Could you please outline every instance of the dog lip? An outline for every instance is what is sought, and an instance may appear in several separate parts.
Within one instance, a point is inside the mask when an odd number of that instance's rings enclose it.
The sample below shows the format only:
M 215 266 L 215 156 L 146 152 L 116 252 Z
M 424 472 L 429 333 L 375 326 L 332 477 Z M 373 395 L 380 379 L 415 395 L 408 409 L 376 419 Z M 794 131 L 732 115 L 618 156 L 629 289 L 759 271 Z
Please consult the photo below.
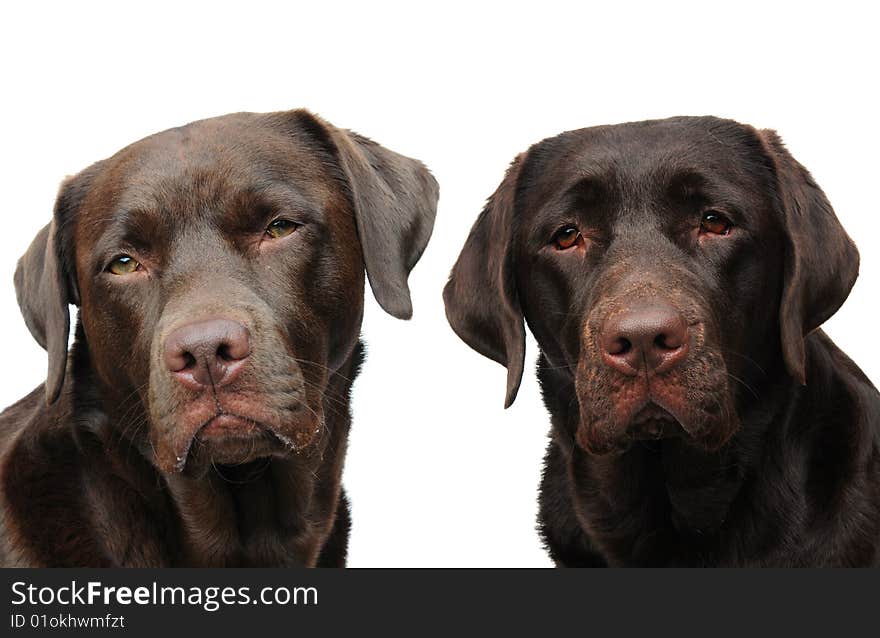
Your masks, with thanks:
M 649 402 L 633 416 L 627 428 L 627 435 L 633 440 L 652 440 L 681 437 L 687 434 L 681 423 L 668 411 L 656 403 Z
M 193 435 L 189 440 L 181 455 L 176 456 L 175 468 L 178 473 L 183 471 L 192 453 L 194 441 L 207 441 L 225 438 L 246 438 L 267 434 L 280 445 L 291 450 L 295 447 L 292 441 L 276 432 L 272 427 L 254 419 L 245 416 L 223 411 L 219 411 L 212 416 L 196 429 Z
M 631 418 L 631 424 L 638 424 L 652 420 L 668 420 L 675 421 L 675 418 L 664 408 L 653 401 L 649 401 Z
M 289 438 L 279 433 L 277 429 L 267 424 L 249 417 L 224 411 L 216 414 L 199 427 L 192 440 L 208 441 L 225 438 L 233 438 L 246 439 L 256 436 L 267 435 L 282 447 L 293 450 L 297 445 Z
M 226 436 L 231 435 L 235 436 L 250 435 L 265 431 L 269 428 L 263 424 L 247 417 L 225 412 L 221 412 L 214 415 L 197 430 L 196 436 L 204 438 L 211 438 L 219 436 Z
M 272 426 L 248 417 L 226 412 L 222 412 L 209 419 L 197 432 L 194 438 L 198 438 L 201 440 L 224 437 L 231 437 L 246 438 L 259 435 L 268 435 L 284 448 L 295 449 L 296 445 L 290 438 L 280 433 Z

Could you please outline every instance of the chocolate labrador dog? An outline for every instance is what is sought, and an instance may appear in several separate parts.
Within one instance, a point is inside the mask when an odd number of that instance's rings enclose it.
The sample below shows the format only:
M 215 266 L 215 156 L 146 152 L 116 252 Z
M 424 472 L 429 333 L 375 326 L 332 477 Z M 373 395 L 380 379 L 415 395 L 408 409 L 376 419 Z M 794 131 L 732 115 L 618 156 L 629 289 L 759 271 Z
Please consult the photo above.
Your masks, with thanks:
M 349 393 L 363 356 L 359 336 L 364 304 L 364 270 L 379 304 L 394 317 L 410 318 L 411 306 L 407 278 L 431 236 L 438 193 L 436 182 L 423 165 L 301 110 L 264 114 L 239 113 L 193 123 L 147 137 L 63 183 L 50 224 L 40 231 L 18 266 L 14 282 L 25 322 L 50 359 L 46 383 L 0 415 L 0 476 L 3 512 L 0 556 L 5 565 L 62 566 L 343 566 L 350 524 L 347 503 L 340 482 L 349 427 Z M 80 306 L 75 342 L 68 356 L 68 303 Z
M 508 367 L 506 406 L 514 401 L 524 368 L 524 318 L 540 346 L 538 376 L 553 425 L 540 494 L 539 529 L 556 565 L 837 566 L 880 564 L 880 395 L 863 373 L 817 328 L 842 305 L 857 277 L 859 256 L 818 185 L 784 147 L 776 133 L 710 117 L 681 117 L 571 131 L 538 143 L 516 159 L 472 229 L 444 292 L 448 319 L 457 334 L 476 351 Z

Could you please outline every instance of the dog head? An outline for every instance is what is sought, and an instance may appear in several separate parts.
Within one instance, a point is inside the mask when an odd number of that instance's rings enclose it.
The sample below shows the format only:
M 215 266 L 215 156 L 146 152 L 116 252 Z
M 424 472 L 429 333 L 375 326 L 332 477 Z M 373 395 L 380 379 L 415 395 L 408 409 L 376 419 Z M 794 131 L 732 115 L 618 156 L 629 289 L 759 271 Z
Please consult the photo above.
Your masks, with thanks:
M 775 133 L 712 117 L 685 117 L 572 131 L 540 142 L 516 159 L 473 227 L 444 292 L 448 319 L 456 333 L 474 349 L 508 368 L 506 407 L 514 401 L 524 366 L 524 319 L 531 329 L 551 370 L 572 380 L 579 409 L 575 438 L 582 448 L 596 454 L 625 450 L 634 439 L 679 437 L 708 450 L 720 448 L 738 428 L 737 405 L 775 366 L 784 367 L 795 380 L 805 382 L 804 338 L 840 308 L 857 276 L 858 254 L 825 197 L 806 170 L 788 153 Z
M 240 463 L 259 457 L 304 449 L 314 441 L 323 424 L 323 396 L 330 376 L 348 359 L 357 343 L 363 311 L 364 270 L 380 306 L 399 319 L 412 315 L 407 276 L 429 241 L 436 209 L 437 185 L 424 166 L 353 133 L 338 129 L 303 110 L 268 114 L 240 113 L 197 122 L 145 138 L 63 183 L 51 223 L 41 231 L 19 263 L 15 279 L 20 308 L 34 337 L 48 352 L 47 402 L 54 402 L 63 388 L 67 363 L 68 303 L 77 304 L 91 367 L 106 398 L 116 400 L 122 422 L 134 404 L 144 405 L 154 463 L 164 472 L 179 471 L 194 457 L 220 463 Z

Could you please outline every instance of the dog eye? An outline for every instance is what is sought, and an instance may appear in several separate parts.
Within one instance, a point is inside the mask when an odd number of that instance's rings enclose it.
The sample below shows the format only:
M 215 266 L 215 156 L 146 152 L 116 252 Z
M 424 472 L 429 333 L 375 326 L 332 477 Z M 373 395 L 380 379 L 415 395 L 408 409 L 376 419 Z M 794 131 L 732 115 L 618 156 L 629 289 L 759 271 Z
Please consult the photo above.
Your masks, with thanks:
M 582 237 L 580 232 L 577 227 L 571 226 L 566 226 L 559 230 L 554 236 L 554 242 L 558 250 L 565 250 L 574 247 L 582 241 Z
M 126 255 L 121 255 L 113 260 L 107 267 L 107 271 L 115 275 L 128 275 L 142 268 L 139 262 L 130 256 Z
M 291 234 L 299 227 L 299 224 L 285 219 L 278 219 L 269 224 L 264 233 L 271 239 L 278 239 Z
M 719 235 L 727 235 L 730 231 L 732 224 L 726 217 L 714 211 L 707 211 L 702 217 L 700 224 L 700 232 Z

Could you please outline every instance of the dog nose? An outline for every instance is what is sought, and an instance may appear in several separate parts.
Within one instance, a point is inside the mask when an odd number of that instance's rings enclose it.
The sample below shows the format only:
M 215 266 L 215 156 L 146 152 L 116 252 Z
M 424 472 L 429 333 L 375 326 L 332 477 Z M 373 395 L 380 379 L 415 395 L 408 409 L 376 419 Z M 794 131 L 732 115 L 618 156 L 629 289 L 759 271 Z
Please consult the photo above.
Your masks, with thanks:
M 688 325 L 681 313 L 671 306 L 663 303 L 651 303 L 613 315 L 607 319 L 600 332 L 600 346 L 604 361 L 613 368 L 627 375 L 634 376 L 644 369 L 657 373 L 665 372 L 675 367 L 685 358 L 688 348 Z
M 184 385 L 192 389 L 200 389 L 209 385 L 220 386 L 229 383 L 239 375 L 245 360 L 250 355 L 250 343 L 248 329 L 238 322 L 219 318 L 214 318 L 184 325 L 172 331 L 166 338 L 164 346 L 164 361 L 169 371 Z

